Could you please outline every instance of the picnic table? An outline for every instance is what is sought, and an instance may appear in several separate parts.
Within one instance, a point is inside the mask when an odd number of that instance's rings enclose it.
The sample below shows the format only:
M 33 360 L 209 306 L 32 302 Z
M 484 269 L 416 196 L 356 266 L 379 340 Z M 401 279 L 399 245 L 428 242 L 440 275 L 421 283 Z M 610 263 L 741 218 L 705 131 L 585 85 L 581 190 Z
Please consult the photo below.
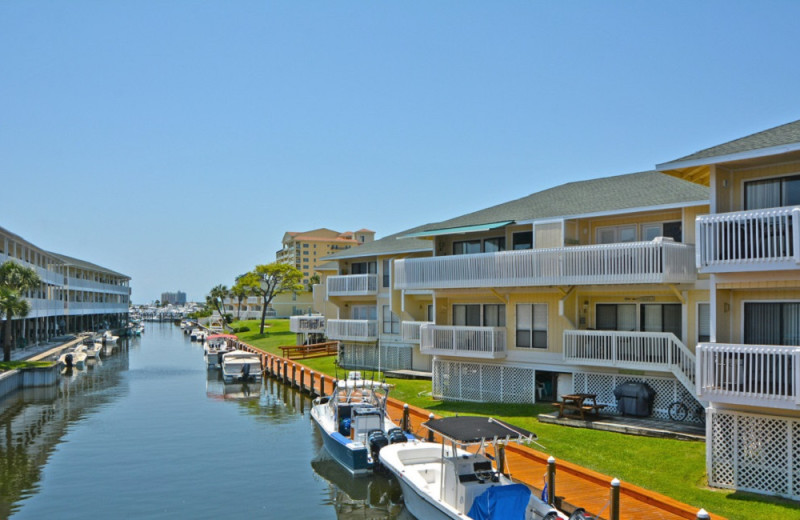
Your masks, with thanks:
M 559 409 L 558 418 L 564 417 L 564 411 L 571 411 L 578 412 L 583 420 L 585 421 L 587 412 L 593 415 L 597 416 L 602 409 L 607 405 L 596 404 L 596 394 L 585 393 L 561 394 L 561 402 L 555 402 L 554 405 Z

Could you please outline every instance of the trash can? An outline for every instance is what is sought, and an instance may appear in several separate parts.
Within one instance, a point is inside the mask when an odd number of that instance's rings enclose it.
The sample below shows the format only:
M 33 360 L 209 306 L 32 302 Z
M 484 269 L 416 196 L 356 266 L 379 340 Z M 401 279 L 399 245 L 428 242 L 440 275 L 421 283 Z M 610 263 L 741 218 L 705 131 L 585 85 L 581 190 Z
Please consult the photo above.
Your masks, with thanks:
M 647 383 L 628 382 L 617 386 L 614 390 L 614 394 L 617 400 L 617 409 L 624 415 L 629 415 L 643 417 L 651 416 L 653 401 L 656 393 Z

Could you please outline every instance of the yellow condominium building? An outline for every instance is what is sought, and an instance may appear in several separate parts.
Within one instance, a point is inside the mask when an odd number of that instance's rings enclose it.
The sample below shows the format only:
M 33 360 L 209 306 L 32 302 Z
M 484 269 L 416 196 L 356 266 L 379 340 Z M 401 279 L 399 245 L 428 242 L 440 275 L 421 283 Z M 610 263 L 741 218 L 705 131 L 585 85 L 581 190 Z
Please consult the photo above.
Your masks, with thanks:
M 317 268 L 322 262 L 323 257 L 370 242 L 374 240 L 375 232 L 367 229 L 361 229 L 354 232 L 350 231 L 340 232 L 325 228 L 321 228 L 303 232 L 285 232 L 282 242 L 283 248 L 276 252 L 276 261 L 291 264 L 304 273 L 303 283 L 307 284 L 310 278 L 317 273 Z
M 800 500 L 800 121 L 796 121 L 703 150 L 656 167 L 663 172 L 710 188 L 710 212 L 695 219 L 696 263 L 699 275 L 709 279 L 709 302 L 699 309 L 708 325 L 697 346 L 697 396 L 707 404 L 707 472 L 710 485 L 783 496 Z

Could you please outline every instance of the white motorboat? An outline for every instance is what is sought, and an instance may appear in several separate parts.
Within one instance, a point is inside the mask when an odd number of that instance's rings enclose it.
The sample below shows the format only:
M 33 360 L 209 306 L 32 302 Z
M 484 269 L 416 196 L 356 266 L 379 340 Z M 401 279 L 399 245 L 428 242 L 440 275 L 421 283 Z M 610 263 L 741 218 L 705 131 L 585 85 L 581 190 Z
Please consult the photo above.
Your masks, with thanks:
M 66 350 L 59 356 L 58 362 L 69 368 L 73 367 L 80 369 L 84 368 L 87 357 L 86 346 L 81 344 Z
M 235 350 L 230 340 L 238 340 L 237 336 L 225 334 L 209 335 L 204 346 L 204 355 L 209 369 L 221 366 L 221 359 L 219 355 Z
M 208 333 L 204 329 L 200 328 L 196 328 L 191 331 L 190 336 L 190 340 L 193 341 L 203 342 L 208 338 Z
M 261 357 L 257 354 L 240 350 L 235 350 L 221 354 L 221 367 L 223 379 L 227 384 L 236 381 L 260 381 L 262 377 Z
M 103 350 L 104 346 L 101 340 L 96 340 L 90 345 L 86 345 L 85 350 L 87 357 L 91 359 L 98 358 L 101 351 Z
M 431 420 L 422 424 L 440 435 L 444 442 L 440 443 L 417 441 L 390 445 L 381 449 L 379 455 L 381 464 L 391 472 L 400 483 L 406 508 L 418 519 L 499 520 L 511 519 L 532 520 L 583 519 L 582 510 L 577 510 L 570 518 L 536 497 L 526 485 L 516 483 L 492 465 L 492 459 L 484 452 L 488 443 L 496 447 L 498 442 L 527 442 L 536 439 L 534 434 L 491 418 L 462 416 Z M 475 452 L 467 451 L 466 446 L 479 446 Z
M 110 331 L 105 331 L 101 338 L 101 339 L 103 343 L 108 344 L 116 344 L 118 339 L 118 336 L 113 335 Z
M 353 474 L 364 474 L 373 471 L 378 453 L 382 448 L 390 443 L 404 443 L 413 437 L 394 425 L 386 410 L 386 403 L 390 386 L 376 381 L 361 379 L 360 372 L 351 372 L 347 379 L 337 381 L 331 395 L 315 399 L 310 413 L 322 435 L 325 447 L 332 457 Z

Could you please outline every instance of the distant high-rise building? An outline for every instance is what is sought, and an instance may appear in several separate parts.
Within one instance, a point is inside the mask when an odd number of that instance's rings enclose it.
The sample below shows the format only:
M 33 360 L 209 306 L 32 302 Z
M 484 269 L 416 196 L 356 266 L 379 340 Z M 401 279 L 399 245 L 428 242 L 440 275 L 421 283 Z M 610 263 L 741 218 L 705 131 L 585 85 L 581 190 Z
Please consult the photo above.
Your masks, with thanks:
M 165 292 L 161 294 L 161 300 L 160 300 L 162 304 L 185 305 L 186 303 L 186 293 L 179 291 L 174 292 Z
M 283 238 L 283 249 L 276 252 L 276 261 L 291 264 L 304 273 L 303 283 L 307 284 L 309 280 L 317 271 L 317 267 L 322 263 L 320 259 L 334 253 L 373 241 L 375 236 L 375 232 L 367 229 L 361 229 L 355 232 L 347 231 L 342 233 L 326 228 L 321 228 L 304 232 L 286 232 Z

